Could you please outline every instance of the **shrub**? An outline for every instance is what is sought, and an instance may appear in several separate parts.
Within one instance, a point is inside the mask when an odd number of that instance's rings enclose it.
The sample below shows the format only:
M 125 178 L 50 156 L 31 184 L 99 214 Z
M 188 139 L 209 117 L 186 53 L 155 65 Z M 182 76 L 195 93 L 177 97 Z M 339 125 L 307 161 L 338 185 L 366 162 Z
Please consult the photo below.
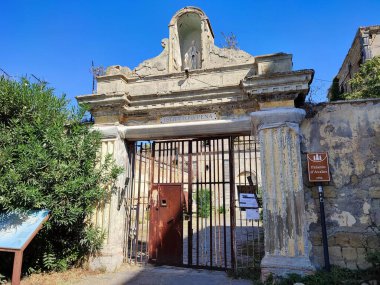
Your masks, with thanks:
M 51 209 L 51 217 L 27 249 L 24 258 L 24 265 L 31 270 L 63 270 L 81 262 L 90 254 L 94 253 L 100 249 L 105 234 L 92 226 L 87 219 L 98 203 L 108 196 L 112 183 L 122 169 L 115 166 L 110 157 L 101 163 L 97 154 L 101 142 L 99 133 L 90 131 L 88 127 L 80 122 L 85 110 L 68 110 L 69 102 L 63 97 L 56 97 L 52 89 L 40 84 L 32 84 L 28 80 L 12 81 L 1 77 L 0 82 L 0 210 L 5 211 L 35 209 Z

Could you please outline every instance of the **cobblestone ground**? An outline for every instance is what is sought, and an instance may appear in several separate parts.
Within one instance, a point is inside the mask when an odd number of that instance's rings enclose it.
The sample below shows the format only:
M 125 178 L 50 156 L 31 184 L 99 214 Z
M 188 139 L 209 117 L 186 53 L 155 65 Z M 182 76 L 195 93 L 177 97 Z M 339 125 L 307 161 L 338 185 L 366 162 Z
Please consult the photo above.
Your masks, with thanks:
M 179 285 L 188 285 L 192 284 L 201 285 L 245 285 L 252 284 L 250 280 L 235 279 L 229 278 L 225 272 L 202 270 L 164 266 L 157 267 L 149 266 L 142 267 L 134 266 L 127 266 L 114 273 L 106 273 L 93 276 L 88 276 L 76 281 L 68 281 L 72 283 L 68 283 L 64 284 L 83 285 L 122 285 L 126 284 L 137 285 Z

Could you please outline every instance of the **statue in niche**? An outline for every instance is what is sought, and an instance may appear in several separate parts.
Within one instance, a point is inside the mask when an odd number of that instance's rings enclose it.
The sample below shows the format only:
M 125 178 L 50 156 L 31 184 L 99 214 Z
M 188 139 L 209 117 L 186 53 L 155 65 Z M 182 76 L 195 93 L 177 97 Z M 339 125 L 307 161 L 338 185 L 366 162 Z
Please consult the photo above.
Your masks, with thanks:
M 192 70 L 200 68 L 200 54 L 195 44 L 195 40 L 192 40 L 192 43 L 187 52 L 185 53 L 184 58 L 184 70 Z

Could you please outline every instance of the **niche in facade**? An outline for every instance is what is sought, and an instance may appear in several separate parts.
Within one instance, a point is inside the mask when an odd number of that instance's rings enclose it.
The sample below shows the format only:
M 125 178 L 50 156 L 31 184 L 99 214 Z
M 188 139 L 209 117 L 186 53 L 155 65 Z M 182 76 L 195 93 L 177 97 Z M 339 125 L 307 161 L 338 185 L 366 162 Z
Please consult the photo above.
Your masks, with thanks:
M 201 34 L 201 19 L 199 15 L 195 13 L 186 13 L 179 18 L 177 24 L 180 46 L 182 66 L 181 65 L 181 70 L 192 70 L 201 68 L 202 51 Z

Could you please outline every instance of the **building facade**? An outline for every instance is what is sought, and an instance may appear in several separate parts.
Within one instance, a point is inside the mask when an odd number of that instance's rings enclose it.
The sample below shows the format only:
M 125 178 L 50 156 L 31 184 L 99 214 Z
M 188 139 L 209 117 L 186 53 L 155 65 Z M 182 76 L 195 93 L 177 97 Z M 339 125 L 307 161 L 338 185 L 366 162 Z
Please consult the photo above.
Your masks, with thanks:
M 339 85 L 339 92 L 341 93 L 352 92 L 351 87 L 348 81 L 353 78 L 354 74 L 358 71 L 361 64 L 368 60 L 369 60 L 376 56 L 380 56 L 380 28 L 379 24 L 374 26 L 360 27 L 356 33 L 352 44 L 341 66 L 334 82 Z M 329 94 L 329 98 L 332 96 Z

